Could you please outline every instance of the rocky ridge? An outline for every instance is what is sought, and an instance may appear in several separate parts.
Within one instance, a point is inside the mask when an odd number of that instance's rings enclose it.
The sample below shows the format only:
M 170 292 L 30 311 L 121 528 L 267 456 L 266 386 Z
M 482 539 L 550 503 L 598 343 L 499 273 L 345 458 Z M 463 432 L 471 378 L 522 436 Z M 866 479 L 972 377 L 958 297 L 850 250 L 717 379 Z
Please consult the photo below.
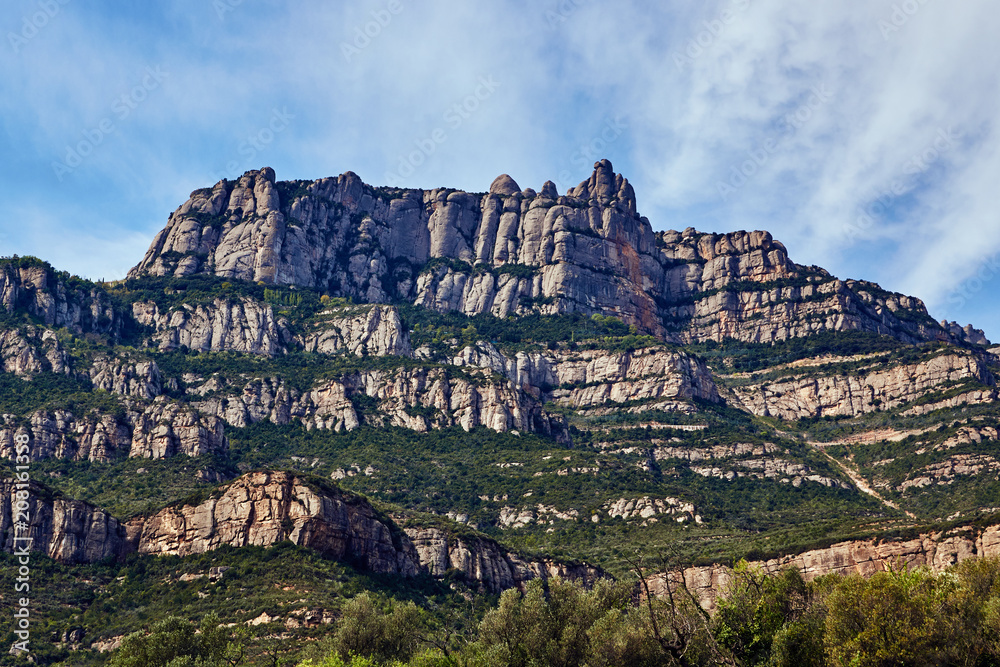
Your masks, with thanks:
M 902 364 L 887 368 L 884 361 L 872 359 L 870 365 L 852 374 L 824 374 L 821 369 L 802 372 L 768 381 L 731 385 L 730 390 L 739 404 L 752 413 L 761 416 L 769 416 L 791 421 L 804 418 L 821 417 L 856 416 L 870 412 L 891 410 L 963 383 L 973 382 L 987 388 L 985 392 L 995 399 L 995 379 L 984 363 L 975 355 L 953 350 L 946 350 L 920 363 Z
M 693 229 L 654 233 L 648 220 L 638 215 L 634 189 L 606 160 L 600 160 L 591 176 L 561 197 L 549 181 L 540 190 L 522 189 L 509 177 L 498 178 L 487 194 L 473 194 L 446 189 L 410 190 L 369 187 L 353 172 L 314 181 L 279 182 L 270 168 L 246 172 L 241 178 L 196 191 L 172 215 L 130 277 L 210 275 L 277 285 L 296 285 L 372 303 L 403 300 L 440 311 L 455 310 L 468 314 L 593 313 L 616 316 L 643 331 L 679 342 L 732 339 L 764 343 L 828 331 L 859 330 L 891 335 L 908 342 L 935 340 L 980 343 L 981 333 L 935 322 L 918 299 L 886 292 L 872 283 L 838 280 L 819 268 L 795 265 L 784 247 L 765 231 L 704 234 Z
M 23 309 L 45 327 L 51 329 L 65 328 L 75 334 L 96 333 L 115 337 L 120 334 L 124 323 L 124 318 L 104 291 L 63 273 L 58 273 L 43 263 L 29 258 L 19 259 L 15 258 L 0 265 L 0 308 L 8 315 Z
M 200 502 L 176 504 L 147 516 L 137 516 L 123 524 L 105 512 L 81 501 L 54 498 L 46 488 L 33 483 L 27 496 L 33 551 L 40 551 L 61 562 L 86 563 L 136 552 L 145 555 L 186 555 L 203 553 L 224 546 L 269 546 L 285 540 L 315 550 L 370 572 L 408 577 L 423 573 L 442 578 L 450 570 L 460 571 L 468 581 L 493 594 L 521 585 L 533 578 L 558 576 L 590 582 L 604 575 L 592 566 L 563 564 L 553 560 L 525 558 L 508 551 L 490 539 L 474 534 L 458 535 L 442 527 L 400 526 L 359 497 L 288 472 L 253 472 L 221 488 Z M 4 536 L 3 550 L 13 552 L 14 507 L 20 498 L 12 480 L 0 484 L 0 535 Z
M 939 572 L 954 564 L 972 558 L 987 558 L 1000 556 L 1000 525 L 991 525 L 984 528 L 973 525 L 960 527 L 944 532 L 929 532 L 910 539 L 883 540 L 875 539 L 840 542 L 825 548 L 806 551 L 797 555 L 750 562 L 749 566 L 771 574 L 789 566 L 798 569 L 807 581 L 829 574 L 857 574 L 868 576 L 876 572 L 905 567 L 926 567 Z M 717 565 L 686 568 L 683 573 L 685 584 L 707 609 L 713 610 L 717 599 L 734 578 L 732 568 Z M 653 591 L 663 591 L 669 580 L 674 586 L 678 583 L 675 577 L 661 574 L 651 578 Z
M 212 415 L 204 415 L 184 405 L 157 399 L 150 404 L 112 414 L 91 412 L 80 417 L 66 410 L 36 411 L 25 419 L 3 414 L 0 424 L 0 457 L 14 459 L 14 437 L 19 434 L 29 436 L 29 459 L 35 461 L 50 458 L 107 462 L 126 457 L 163 458 L 176 455 L 196 456 L 209 453 L 225 453 L 228 448 L 222 420 Z

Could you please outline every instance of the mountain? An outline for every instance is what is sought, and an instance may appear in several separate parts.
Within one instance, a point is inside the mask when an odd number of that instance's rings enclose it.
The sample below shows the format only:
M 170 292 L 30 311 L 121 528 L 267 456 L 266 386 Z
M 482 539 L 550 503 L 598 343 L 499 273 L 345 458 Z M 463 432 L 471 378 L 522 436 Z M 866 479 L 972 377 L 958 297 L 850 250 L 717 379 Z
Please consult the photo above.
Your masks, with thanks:
M 70 583 L 39 601 L 52 632 L 77 639 L 36 657 L 43 663 L 73 655 L 86 662 L 156 614 L 195 608 L 284 637 L 286 649 L 335 619 L 348 591 L 375 590 L 434 609 L 459 609 L 535 579 L 624 577 L 640 562 L 668 561 L 710 607 L 740 557 L 771 570 L 788 563 L 806 564 L 808 576 L 891 567 L 896 558 L 941 569 L 952 562 L 996 552 L 1000 510 L 1000 358 L 980 330 L 931 318 L 921 300 L 796 264 L 767 232 L 653 232 L 628 181 L 601 160 L 589 179 L 561 196 L 550 182 L 536 192 L 500 175 L 485 194 L 369 187 L 352 173 L 313 181 L 280 182 L 268 167 L 191 193 L 125 280 L 99 284 L 72 276 L 36 258 L 0 258 L 0 456 L 10 463 L 0 496 L 0 535 L 10 564 L 23 485 L 13 475 L 17 455 L 30 466 L 28 529 L 46 576 Z
M 352 172 L 311 182 L 279 182 L 271 168 L 247 172 L 238 180 L 195 191 L 172 215 L 130 277 L 213 275 L 224 278 L 303 287 L 371 303 L 404 301 L 436 310 L 495 316 L 574 313 L 612 315 L 646 333 L 682 343 L 733 340 L 767 343 L 824 331 L 865 331 L 890 335 L 909 342 L 978 340 L 981 333 L 935 323 L 920 300 L 886 291 L 871 282 L 838 280 L 822 269 L 797 265 L 788 258 L 785 247 L 766 232 L 703 234 L 690 228 L 682 232 L 654 232 L 647 218 L 639 216 L 633 187 L 603 159 L 588 179 L 561 196 L 550 180 L 539 191 L 523 190 L 507 175 L 498 176 L 487 193 L 474 194 L 449 189 L 409 190 L 370 187 Z

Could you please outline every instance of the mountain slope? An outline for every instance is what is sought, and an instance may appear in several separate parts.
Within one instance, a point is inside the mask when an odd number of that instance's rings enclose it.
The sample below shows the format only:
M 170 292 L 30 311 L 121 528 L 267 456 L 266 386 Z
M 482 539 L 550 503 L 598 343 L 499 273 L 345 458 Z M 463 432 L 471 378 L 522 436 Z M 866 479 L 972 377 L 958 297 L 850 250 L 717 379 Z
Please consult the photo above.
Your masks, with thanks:
M 37 550 L 58 559 L 51 572 L 90 568 L 105 581 L 146 582 L 146 568 L 158 573 L 153 586 L 240 624 L 279 618 L 263 594 L 244 610 L 238 596 L 215 600 L 228 581 L 220 575 L 196 586 L 147 563 L 174 562 L 190 577 L 235 562 L 275 585 L 253 559 L 341 560 L 357 585 L 430 595 L 447 585 L 449 600 L 521 585 L 531 576 L 596 576 L 588 567 L 558 565 L 585 560 L 616 576 L 628 576 L 631 555 L 698 567 L 699 587 L 721 583 L 724 564 L 746 557 L 773 566 L 805 553 L 825 568 L 847 548 L 860 571 L 865 552 L 927 561 L 938 537 L 897 549 L 899 539 L 934 533 L 946 542 L 953 531 L 995 526 L 1000 494 L 1000 361 L 980 331 L 932 321 L 920 300 L 795 264 L 767 232 L 656 232 L 638 215 L 630 184 L 602 160 L 591 178 L 561 197 L 549 183 L 538 194 L 500 176 L 487 194 L 371 188 L 352 174 L 311 182 L 278 183 L 268 168 L 191 194 L 126 280 L 101 284 L 69 276 L 34 258 L 0 258 L 0 453 L 12 474 L 17 454 L 29 461 Z M 0 534 L 10 552 L 17 491 L 4 481 Z M 307 613 L 332 622 L 337 602 L 311 591 L 300 598 L 327 611 Z M 310 636 L 282 603 L 289 643 Z M 143 613 L 132 606 L 110 626 L 137 628 Z M 61 619 L 94 619 L 98 612 L 69 614 L 63 601 L 50 607 Z

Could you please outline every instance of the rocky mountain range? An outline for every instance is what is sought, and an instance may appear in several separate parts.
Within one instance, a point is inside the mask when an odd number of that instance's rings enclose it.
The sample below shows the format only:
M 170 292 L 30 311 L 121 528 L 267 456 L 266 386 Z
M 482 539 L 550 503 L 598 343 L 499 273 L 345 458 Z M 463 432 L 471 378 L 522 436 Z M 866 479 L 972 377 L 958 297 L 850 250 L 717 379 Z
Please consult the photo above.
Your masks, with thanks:
M 932 321 L 921 300 L 885 291 L 870 282 L 838 280 L 822 269 L 797 265 L 788 258 L 785 247 L 766 232 L 707 234 L 693 230 L 654 232 L 648 219 L 639 216 L 634 188 L 603 159 L 588 179 L 560 196 L 551 180 L 539 190 L 522 189 L 507 175 L 498 176 L 487 193 L 476 194 L 446 189 L 408 190 L 370 187 L 352 172 L 311 182 L 280 182 L 271 168 L 248 172 L 235 182 L 223 181 L 194 193 L 170 218 L 130 277 L 212 275 L 230 279 L 299 286 L 373 303 L 402 300 L 432 309 L 501 316 L 534 312 L 549 314 L 576 312 L 616 316 L 643 331 L 678 343 L 729 339 L 766 343 L 823 331 L 868 331 L 891 335 L 910 342 L 929 340 L 984 342 L 982 332 Z
M 813 577 L 832 572 L 872 572 L 897 560 L 940 568 L 956 560 L 998 553 L 1000 473 L 999 357 L 981 330 L 933 319 L 919 299 L 794 263 L 768 232 L 657 231 L 640 213 L 632 186 L 604 159 L 589 178 L 562 195 L 550 181 L 537 192 L 500 175 L 485 193 L 372 187 L 351 172 L 314 181 L 281 182 L 268 167 L 196 192 L 172 214 L 140 263 L 120 282 L 96 283 L 68 275 L 35 258 L 0 258 L 0 459 L 31 464 L 30 523 L 35 549 L 65 567 L 121 566 L 159 556 L 191 559 L 290 543 L 373 577 L 441 583 L 461 595 L 523 587 L 530 578 L 565 577 L 587 582 L 628 573 L 630 549 L 646 559 L 673 553 L 671 566 L 711 609 L 734 561 L 744 556 L 768 572 L 792 564 Z M 0 489 L 0 538 L 11 553 L 19 492 L 10 479 Z

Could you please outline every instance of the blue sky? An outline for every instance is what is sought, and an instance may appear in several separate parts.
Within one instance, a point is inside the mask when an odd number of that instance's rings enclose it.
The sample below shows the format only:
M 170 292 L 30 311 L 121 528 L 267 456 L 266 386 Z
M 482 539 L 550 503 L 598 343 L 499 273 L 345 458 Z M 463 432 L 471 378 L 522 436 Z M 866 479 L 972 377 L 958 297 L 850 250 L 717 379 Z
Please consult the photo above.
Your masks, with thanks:
M 491 2 L 385 0 L 342 2 L 216 0 L 134 3 L 69 0 L 8 0 L 0 12 L 0 148 L 5 159 L 0 163 L 0 255 L 35 254 L 70 272 L 96 279 L 119 278 L 140 259 L 155 233 L 192 190 L 267 164 L 283 179 L 312 179 L 354 170 L 368 183 L 486 190 L 496 174 L 510 173 L 523 188 L 554 180 L 562 191 L 587 177 L 596 158 L 607 157 L 636 187 L 640 211 L 659 229 L 768 229 L 803 264 L 819 264 L 842 278 L 862 278 L 925 299 L 933 316 L 982 327 L 993 340 L 1000 340 L 1000 225 L 998 216 L 1000 85 L 1000 14 L 988 0 L 841 0 L 835 3 L 765 0 L 667 2 L 554 0 Z

